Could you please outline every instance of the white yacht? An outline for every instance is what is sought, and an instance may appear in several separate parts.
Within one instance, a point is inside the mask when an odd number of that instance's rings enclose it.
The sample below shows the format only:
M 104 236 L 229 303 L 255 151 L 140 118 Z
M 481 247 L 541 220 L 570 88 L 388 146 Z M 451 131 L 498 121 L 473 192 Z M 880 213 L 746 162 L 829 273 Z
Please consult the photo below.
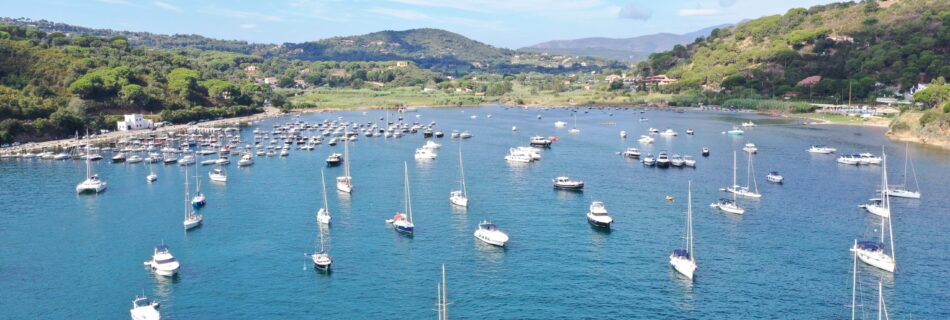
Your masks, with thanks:
M 675 270 L 689 279 L 692 280 L 697 266 L 694 255 L 692 221 L 691 196 L 691 180 L 688 185 L 686 230 L 685 249 L 675 249 L 670 256 L 670 264 Z
M 822 145 L 813 145 L 807 150 L 809 153 L 828 154 L 838 151 L 834 148 Z
M 877 165 L 881 164 L 882 160 L 882 158 L 878 156 L 876 156 L 870 153 L 864 152 L 866 153 L 862 153 L 858 154 L 861 164 L 866 165 Z
M 684 166 L 685 162 L 682 156 L 678 154 L 674 154 L 670 159 L 670 165 L 674 166 L 675 167 L 680 167 Z
M 133 163 L 131 164 L 143 162 L 144 160 L 141 156 L 137 155 L 133 155 L 129 157 L 128 157 L 126 161 L 128 163 Z
M 652 153 L 648 153 L 643 157 L 641 161 L 645 166 L 649 166 L 651 167 L 656 165 L 656 159 Z
M 751 143 L 746 143 L 744 147 L 743 146 L 743 150 L 749 153 L 757 153 L 757 148 L 755 144 L 750 142 Z
M 331 220 L 328 203 L 328 199 L 326 191 L 326 185 L 325 180 L 324 171 L 325 170 L 321 169 L 321 178 L 323 201 L 323 207 L 320 208 L 317 213 L 316 216 L 317 221 L 322 224 L 329 224 Z
M 154 248 L 151 260 L 145 261 L 144 265 L 150 268 L 151 271 L 160 276 L 174 276 L 178 271 L 180 267 L 180 263 L 175 259 L 167 245 L 161 244 Z
M 641 138 L 638 139 L 638 142 L 642 144 L 650 144 L 654 142 L 655 140 L 655 139 L 649 136 L 645 135 L 641 135 Z
M 416 160 L 432 160 L 437 158 L 437 154 L 430 149 L 426 148 L 418 148 L 415 152 L 414 156 Z
M 464 131 L 459 134 L 459 138 L 464 139 L 468 139 L 473 137 L 473 135 L 468 131 Z
M 545 147 L 549 147 L 552 145 L 553 141 L 552 139 L 546 138 L 542 136 L 532 136 L 529 143 L 532 146 Z
M 220 166 L 225 166 L 230 164 L 230 161 L 228 156 L 221 156 L 220 158 L 215 160 L 214 164 Z
M 348 148 L 348 141 L 344 141 L 344 157 L 343 155 L 344 172 L 343 176 L 336 177 L 337 190 L 347 193 L 351 193 L 353 190 L 352 178 L 350 175 L 350 160 Z
M 91 162 L 90 158 L 86 157 L 86 179 L 80 183 L 76 187 L 76 192 L 80 194 L 88 192 L 95 193 L 97 194 L 104 191 L 107 187 L 107 183 L 100 179 L 98 175 L 92 172 Z M 86 149 L 87 155 L 89 152 L 89 148 L 87 143 Z
M 568 122 L 562 121 L 557 121 L 554 123 L 555 127 L 560 128 L 566 127 L 567 123 Z
M 664 131 L 659 133 L 660 136 L 677 136 L 678 134 L 677 132 L 672 129 L 669 128 Z
M 623 130 L 621 131 L 620 132 L 620 137 L 621 139 L 625 139 L 627 136 L 627 132 Z
M 132 302 L 132 307 L 130 310 L 131 320 L 160 320 L 161 317 L 159 309 L 160 304 L 156 301 L 150 301 L 144 294 L 140 296 L 137 295 Z
M 648 127 L 648 132 L 651 133 L 656 134 L 654 133 L 659 133 L 659 130 L 657 128 L 651 127 L 649 129 Z
M 861 261 L 870 265 L 889 272 L 894 272 L 896 264 L 896 260 L 894 252 L 894 245 L 893 232 L 891 224 L 891 219 L 888 217 L 882 217 L 880 231 L 881 229 L 880 242 L 874 241 L 858 241 L 856 240 L 851 250 L 855 252 L 857 256 Z M 889 240 L 890 256 L 885 251 L 885 244 L 884 246 L 885 235 L 888 235 Z M 887 228 L 887 233 L 884 232 Z
M 747 170 L 747 182 L 745 186 L 740 186 L 735 183 L 732 186 L 725 188 L 725 191 L 741 196 L 756 199 L 761 198 L 761 194 L 758 192 L 756 180 L 754 176 L 754 172 L 753 159 L 751 152 L 749 155 Z
M 408 167 L 406 163 L 404 163 L 404 183 L 405 193 L 404 197 L 405 207 L 405 212 L 396 212 L 392 219 L 387 220 L 387 222 L 391 223 L 393 227 L 397 232 L 411 236 L 414 234 L 414 226 L 412 218 L 411 196 L 410 191 L 408 173 Z
M 774 183 L 781 184 L 783 183 L 784 179 L 784 178 L 779 172 L 775 171 L 770 171 L 766 177 L 767 181 Z
M 566 190 L 581 190 L 584 186 L 584 181 L 574 180 L 566 176 L 559 176 L 553 179 L 553 184 L 555 189 Z
M 641 154 L 640 150 L 636 148 L 631 147 L 622 152 L 622 155 L 625 157 L 636 159 L 640 158 Z
M 841 164 L 852 165 L 859 165 L 861 164 L 861 160 L 859 156 L 855 155 L 842 155 L 838 157 L 836 161 Z
M 327 250 L 325 237 L 324 234 L 324 229 L 322 226 L 318 226 L 320 247 L 318 251 L 310 255 L 310 257 L 315 266 L 318 270 L 329 271 L 332 265 L 332 259 L 330 255 Z
M 254 160 L 252 155 L 249 153 L 245 153 L 238 162 L 237 165 L 240 166 L 249 166 L 254 164 Z
M 111 159 L 113 163 L 117 163 L 124 162 L 127 160 L 126 154 L 122 152 L 118 152 L 120 153 L 115 154 Z
M 176 161 L 181 166 L 186 166 L 191 165 L 196 163 L 195 157 L 191 155 L 185 155 Z
M 285 147 L 280 149 L 279 156 L 284 157 L 289 156 L 289 149 Z
M 752 122 L 753 121 L 748 121 L 746 122 L 742 122 L 741 125 L 743 127 L 754 127 L 757 125 Z
M 905 146 L 905 162 L 903 178 L 903 183 L 900 185 L 892 185 L 886 188 L 888 196 L 915 199 L 920 199 L 921 195 L 915 169 L 909 155 L 909 146 Z M 908 189 L 907 179 L 908 165 L 910 166 L 914 182 L 914 192 Z
M 593 201 L 589 207 L 589 211 L 586 216 L 588 223 L 592 226 L 599 228 L 609 229 L 613 221 L 612 217 L 610 217 L 605 207 L 603 202 L 599 201 Z
M 501 247 L 504 247 L 509 239 L 509 236 L 504 232 L 498 229 L 497 225 L 486 220 L 483 220 L 478 226 L 474 233 L 474 237 L 479 240 L 488 244 Z
M 460 189 L 451 191 L 450 196 L 450 202 L 454 205 L 462 207 L 467 207 L 468 201 L 463 164 L 461 149 L 461 145 L 460 146 L 459 151 L 459 155 L 460 183 Z
M 738 205 L 736 201 L 736 193 L 732 191 L 733 199 L 721 199 L 717 202 L 710 204 L 710 208 L 711 207 L 718 209 L 725 212 L 736 214 L 744 214 L 745 210 Z M 733 182 L 732 183 L 733 186 L 737 186 L 736 171 L 736 154 L 734 150 Z
M 683 164 L 688 167 L 693 167 L 694 169 L 696 165 L 696 161 L 692 156 L 688 155 L 684 155 L 683 158 Z
M 223 170 L 219 168 L 215 168 L 207 174 L 209 174 L 209 179 L 214 182 L 217 182 L 226 183 L 228 179 L 226 174 Z
M 883 157 L 882 166 L 880 198 L 870 199 L 870 203 L 861 205 L 864 209 L 873 214 L 883 217 L 890 217 L 890 203 L 888 193 L 887 167 L 886 158 L 886 154 L 882 156 Z
M 424 144 L 422 148 L 426 149 L 435 150 L 440 149 L 442 145 L 431 140 L 427 140 L 425 144 Z

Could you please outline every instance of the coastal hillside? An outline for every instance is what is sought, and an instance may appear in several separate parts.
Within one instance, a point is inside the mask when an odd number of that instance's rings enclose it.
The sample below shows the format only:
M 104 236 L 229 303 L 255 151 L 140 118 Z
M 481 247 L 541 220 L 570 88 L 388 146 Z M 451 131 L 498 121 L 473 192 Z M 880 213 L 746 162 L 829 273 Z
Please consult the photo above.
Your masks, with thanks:
M 792 8 L 782 15 L 774 15 L 748 21 L 732 27 L 713 30 L 710 35 L 685 46 L 678 46 L 670 51 L 652 54 L 649 59 L 638 64 L 635 70 L 642 75 L 666 75 L 679 81 L 660 89 L 672 92 L 698 90 L 751 98 L 795 96 L 841 103 L 847 101 L 849 94 L 853 99 L 869 101 L 875 98 L 911 91 L 919 83 L 927 83 L 939 76 L 950 78 L 950 2 L 942 0 L 894 0 L 880 1 L 869 0 L 858 3 L 837 3 L 807 8 Z
M 264 101 L 269 99 L 277 105 L 284 100 L 272 91 L 270 86 L 254 83 L 237 66 L 248 63 L 262 62 L 261 57 L 236 53 L 192 49 L 168 50 L 131 46 L 128 38 L 117 36 L 110 37 L 84 36 L 69 37 L 62 33 L 48 33 L 40 30 L 0 24 L 0 142 L 44 140 L 69 136 L 86 130 L 115 129 L 115 121 L 124 113 L 153 113 L 158 120 L 177 122 L 258 113 Z
M 714 29 L 727 27 L 730 25 L 719 25 L 683 34 L 661 33 L 625 38 L 612 38 L 596 37 L 567 40 L 553 40 L 518 49 L 522 51 L 543 52 L 565 55 L 589 56 L 628 62 L 637 62 L 645 59 L 652 53 L 669 50 L 676 45 L 684 45 L 692 42 L 700 37 L 706 37 Z

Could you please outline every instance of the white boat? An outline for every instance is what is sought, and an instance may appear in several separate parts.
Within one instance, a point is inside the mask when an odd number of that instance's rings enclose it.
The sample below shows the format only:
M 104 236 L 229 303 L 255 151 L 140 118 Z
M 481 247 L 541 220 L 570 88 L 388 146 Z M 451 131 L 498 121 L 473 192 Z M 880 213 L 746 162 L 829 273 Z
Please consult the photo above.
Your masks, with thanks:
M 669 128 L 664 131 L 659 133 L 660 136 L 677 136 L 678 134 L 677 132 Z
M 206 159 L 208 160 L 203 160 L 199 163 L 204 166 L 207 165 L 213 165 L 216 163 L 217 159 Z
M 459 158 L 460 180 L 460 190 L 454 190 L 450 192 L 450 202 L 454 205 L 462 207 L 467 207 L 468 203 L 467 191 L 466 187 L 461 148 L 460 144 L 459 153 Z
M 807 151 L 810 153 L 824 154 L 828 154 L 833 153 L 837 151 L 835 148 L 829 147 L 822 145 L 812 145 Z
M 441 148 L 441 144 L 435 142 L 431 140 L 427 140 L 425 144 L 421 147 L 425 149 L 436 150 L 440 148 Z
M 437 292 L 438 296 L 437 301 L 437 310 L 438 320 L 447 320 L 448 318 L 447 313 L 448 315 L 447 307 L 449 303 L 447 301 L 446 283 L 445 268 L 445 264 L 442 264 L 442 280 L 440 284 L 438 284 Z
M 842 155 L 837 158 L 836 162 L 841 163 L 839 164 L 854 165 L 860 165 L 861 163 L 860 157 L 856 155 Z
M 746 143 L 743 148 L 744 151 L 750 153 L 757 153 L 757 148 L 755 144 L 750 142 L 751 143 Z
M 689 128 L 686 130 L 686 134 L 689 135 L 694 135 L 694 130 L 692 128 Z
M 138 163 L 143 162 L 144 159 L 141 156 L 137 155 L 133 155 L 129 157 L 128 157 L 126 161 L 128 163 Z
M 501 247 L 504 247 L 510 237 L 504 232 L 498 229 L 497 225 L 486 220 L 482 220 L 479 224 L 474 233 L 474 237 L 479 240 L 488 244 Z
M 644 144 L 649 144 L 653 143 L 655 139 L 649 136 L 645 135 L 641 135 L 641 138 L 639 139 L 638 140 L 639 143 Z
M 674 166 L 675 167 L 680 167 L 684 166 L 685 162 L 682 156 L 678 154 L 674 154 L 670 159 L 670 165 Z
M 150 162 L 149 167 L 150 173 L 146 178 L 147 182 L 149 182 L 149 183 L 157 181 L 158 177 L 158 176 L 154 171 Z
M 549 147 L 552 145 L 553 141 L 552 139 L 546 138 L 542 136 L 532 136 L 529 143 L 532 146 L 545 147 Z
M 741 126 L 744 127 L 754 127 L 757 125 L 752 122 L 753 121 L 748 121 L 746 122 L 742 122 Z
M 557 121 L 554 123 L 555 127 L 559 128 L 566 127 L 567 123 L 563 121 Z
M 468 131 L 464 131 L 459 134 L 459 138 L 464 139 L 468 139 L 473 137 L 473 135 Z
M 245 153 L 238 162 L 237 165 L 240 166 L 249 166 L 254 164 L 254 160 L 252 155 L 249 153 Z
M 915 169 L 912 161 L 909 156 L 909 146 L 905 146 L 905 162 L 903 178 L 903 183 L 900 185 L 889 186 L 887 189 L 887 193 L 889 196 L 905 198 L 920 199 L 921 195 Z M 916 191 L 912 191 L 908 189 L 907 178 L 908 165 L 910 166 Z
M 655 166 L 656 164 L 656 158 L 651 154 L 653 153 L 649 153 L 643 157 L 641 161 L 645 166 Z
M 532 157 L 526 153 L 518 152 L 513 148 L 509 150 L 509 152 L 504 158 L 506 161 L 514 163 L 529 163 L 533 161 Z
M 201 226 L 203 221 L 203 215 L 194 211 L 194 209 L 201 205 L 196 205 L 195 199 L 189 199 L 188 170 L 185 170 L 185 179 L 184 177 L 185 185 L 185 214 L 183 222 L 183 226 L 185 231 Z M 203 197 L 199 191 L 199 195 L 202 196 L 201 203 L 202 206 L 204 202 Z M 196 175 L 196 180 L 200 181 L 197 177 Z
M 194 178 L 196 181 L 196 189 L 195 196 L 191 198 L 191 203 L 192 207 L 196 209 L 202 207 L 206 204 L 206 196 L 200 191 L 201 179 L 198 171 L 198 167 L 196 165 L 195 170 Z M 188 172 L 185 169 L 186 177 L 185 181 L 186 183 L 186 188 L 188 187 L 187 183 L 188 181 L 187 176 Z M 186 196 L 187 199 L 187 193 Z
M 896 260 L 894 252 L 894 242 L 891 221 L 890 217 L 882 217 L 880 231 L 881 229 L 880 241 L 855 241 L 852 249 L 860 260 L 867 264 L 889 272 L 894 272 L 896 265 Z M 889 247 L 890 255 L 886 254 L 886 249 L 884 243 L 885 239 L 885 235 L 889 235 Z
M 734 192 L 732 192 L 732 199 L 721 199 L 717 202 L 710 204 L 710 208 L 711 207 L 718 209 L 725 212 L 736 214 L 744 214 L 745 210 L 737 204 L 736 199 L 737 194 Z M 734 150 L 733 180 L 732 185 L 735 186 L 737 185 L 736 169 L 736 154 Z
M 574 120 L 574 127 L 567 131 L 571 134 L 576 134 L 580 133 L 580 130 L 577 128 L 576 113 L 573 114 Z
M 323 206 L 317 211 L 316 218 L 319 223 L 325 224 L 329 224 L 331 220 L 328 203 L 328 197 L 327 197 L 325 180 L 324 171 L 325 170 L 321 169 L 321 178 L 323 201 Z
M 627 137 L 627 132 L 622 130 L 621 132 L 620 130 L 620 138 L 624 139 L 625 138 Z
M 690 155 L 687 155 L 683 156 L 683 164 L 688 167 L 692 167 L 695 168 L 696 164 L 696 160 L 691 156 Z
M 344 141 L 344 154 L 343 156 L 344 172 L 343 176 L 336 177 L 337 190 L 347 193 L 351 193 L 353 189 L 352 179 L 350 175 L 350 160 L 348 148 L 348 141 Z
M 649 129 L 648 127 L 648 132 L 651 133 L 659 133 L 659 129 L 651 127 Z
M 630 158 L 637 159 L 641 156 L 641 153 L 639 149 L 635 148 L 627 148 L 626 150 L 622 152 L 622 156 Z
M 71 155 L 68 153 L 64 152 L 60 152 L 60 153 L 55 154 L 53 158 L 55 160 L 67 160 L 71 158 Z
M 177 162 L 180 166 L 186 166 L 190 165 L 195 164 L 195 157 L 191 155 L 185 155 L 178 159 Z
M 657 156 L 655 160 L 656 162 L 657 167 L 662 167 L 664 168 L 669 167 L 671 161 L 670 160 L 668 153 L 665 151 L 661 151 Z
M 221 156 L 220 158 L 215 160 L 214 164 L 220 166 L 225 166 L 230 164 L 230 162 L 229 157 L 225 156 Z
M 774 183 L 782 184 L 784 180 L 784 177 L 776 171 L 772 171 L 768 173 L 767 178 L 766 176 L 767 181 Z
M 227 182 L 227 175 L 222 169 L 216 168 L 209 172 L 209 178 L 211 181 L 225 183 Z
M 864 209 L 873 214 L 883 217 L 890 217 L 890 203 L 888 193 L 887 167 L 886 160 L 886 153 L 881 157 L 883 158 L 882 165 L 880 198 L 871 199 L 868 204 L 861 205 Z
M 154 248 L 151 260 L 145 261 L 144 265 L 157 275 L 164 276 L 174 276 L 178 271 L 180 267 L 180 263 L 175 259 L 167 245 L 163 243 Z
M 325 228 L 322 226 L 318 225 L 319 242 L 320 244 L 319 250 L 314 253 L 310 255 L 311 260 L 313 263 L 315 268 L 319 270 L 326 271 L 330 271 L 332 264 L 332 259 L 328 251 L 326 243 L 326 238 L 324 234 Z
M 726 133 L 730 135 L 743 135 L 744 133 L 744 131 L 738 128 L 740 127 L 737 126 L 733 126 L 732 130 L 727 131 Z
M 566 176 L 557 176 L 553 181 L 553 185 L 555 189 L 566 190 L 581 190 L 584 186 L 584 181 L 574 180 Z
M 76 192 L 80 194 L 88 192 L 95 193 L 97 194 L 104 191 L 107 187 L 107 183 L 100 179 L 98 175 L 92 172 L 91 162 L 92 160 L 88 157 L 86 157 L 86 179 L 78 184 L 76 187 Z M 89 147 L 87 143 L 86 149 L 86 153 L 89 154 Z
M 542 150 L 536 147 L 526 146 L 520 146 L 511 149 L 510 152 L 521 153 L 526 154 L 530 157 L 532 161 L 541 160 L 541 154 Z
M 882 158 L 878 156 L 876 156 L 870 153 L 864 152 L 866 153 L 862 153 L 858 154 L 861 164 L 866 165 L 877 165 L 881 164 L 882 160 Z
M 416 160 L 430 160 L 435 159 L 437 158 L 437 154 L 430 149 L 426 148 L 418 148 L 415 152 L 414 156 Z
M 688 185 L 686 230 L 685 249 L 675 249 L 670 256 L 670 264 L 677 272 L 692 280 L 697 266 L 694 254 L 692 220 L 691 197 L 691 180 Z
M 280 149 L 279 156 L 284 157 L 289 156 L 289 149 L 285 147 Z
M 605 207 L 603 202 L 599 201 L 593 201 L 589 207 L 589 210 L 586 216 L 588 223 L 592 226 L 599 228 L 609 229 L 613 221 L 612 217 L 610 217 Z
M 741 196 L 756 199 L 761 198 L 761 194 L 758 192 L 756 180 L 754 176 L 754 172 L 753 159 L 751 152 L 748 159 L 747 174 L 747 182 L 745 186 L 740 186 L 735 183 L 731 186 L 726 188 L 725 191 Z M 735 158 L 735 152 L 734 155 Z
M 404 196 L 405 208 L 405 212 L 396 212 L 392 219 L 386 221 L 391 223 L 393 227 L 397 232 L 411 236 L 414 232 L 414 226 L 412 218 L 411 196 L 410 191 L 408 173 L 408 166 L 404 161 L 404 184 L 405 192 Z
M 161 316 L 159 309 L 159 302 L 149 300 L 144 294 L 140 296 L 137 295 L 132 302 L 132 307 L 130 310 L 131 320 L 160 320 Z

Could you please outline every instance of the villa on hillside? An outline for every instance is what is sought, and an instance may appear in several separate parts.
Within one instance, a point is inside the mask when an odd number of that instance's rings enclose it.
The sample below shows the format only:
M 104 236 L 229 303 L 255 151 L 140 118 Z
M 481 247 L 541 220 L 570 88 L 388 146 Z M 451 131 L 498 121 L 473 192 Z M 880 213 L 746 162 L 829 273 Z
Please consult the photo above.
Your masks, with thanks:
M 117 130 L 120 131 L 145 130 L 153 128 L 153 124 L 152 120 L 145 119 L 142 114 L 125 114 L 124 117 L 124 121 L 117 121 Z
M 646 84 L 668 85 L 674 83 L 678 81 L 677 79 L 671 78 L 665 75 L 657 75 L 655 76 L 649 76 L 642 79 L 642 82 Z

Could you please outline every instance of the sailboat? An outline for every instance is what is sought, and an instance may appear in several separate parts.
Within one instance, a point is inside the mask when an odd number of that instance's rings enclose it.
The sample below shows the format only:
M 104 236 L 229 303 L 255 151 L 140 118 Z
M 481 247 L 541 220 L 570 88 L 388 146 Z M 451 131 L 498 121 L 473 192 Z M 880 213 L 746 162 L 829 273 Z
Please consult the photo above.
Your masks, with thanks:
M 319 223 L 325 224 L 329 224 L 331 220 L 330 212 L 329 211 L 328 200 L 326 190 L 325 178 L 323 169 L 321 169 L 321 178 L 323 201 L 323 206 L 318 211 L 316 217 Z
M 189 196 L 188 171 L 186 168 L 185 173 L 185 188 L 185 217 L 183 223 L 184 229 L 187 231 L 194 228 L 201 226 L 203 219 L 203 215 L 198 213 L 194 212 L 193 205 L 189 205 Z
M 443 263 L 442 268 L 442 280 L 437 289 L 438 298 L 437 299 L 437 304 L 438 320 L 448 320 L 447 311 L 447 304 L 446 283 L 445 270 L 445 266 Z
M 332 264 L 332 260 L 330 254 L 327 252 L 326 241 L 324 233 L 324 227 L 318 224 L 318 228 L 320 247 L 318 252 L 313 253 L 310 257 L 314 264 L 315 268 L 320 270 L 329 271 Z
M 76 192 L 80 194 L 88 192 L 96 193 L 97 194 L 105 190 L 107 186 L 106 182 L 101 180 L 97 174 L 92 173 L 91 161 L 89 156 L 90 152 L 89 146 L 90 142 L 87 142 L 86 147 L 86 155 L 85 159 L 86 163 L 86 179 L 78 184 L 76 187 Z
M 151 162 L 149 162 L 148 165 L 149 167 L 150 173 L 151 174 L 147 175 L 146 179 L 148 182 L 152 182 L 157 181 L 158 177 L 159 176 L 155 173 Z
M 451 191 L 450 196 L 450 202 L 455 205 L 462 207 L 467 207 L 468 203 L 467 193 L 465 181 L 461 149 L 461 143 L 459 148 L 460 176 L 460 190 Z
M 886 309 L 886 305 L 884 301 L 882 284 L 879 280 L 878 293 L 879 293 L 878 298 L 878 320 L 889 320 L 889 316 Z
M 687 212 L 686 235 L 686 242 L 685 249 L 675 249 L 670 256 L 670 264 L 675 270 L 689 279 L 693 279 L 694 272 L 697 267 L 694 255 L 693 244 L 692 214 L 691 203 L 691 180 L 688 185 Z
M 572 134 L 576 134 L 580 132 L 581 131 L 577 128 L 576 121 L 576 113 L 573 114 L 574 118 L 574 127 L 568 131 L 568 132 Z
M 200 183 L 201 179 L 198 173 L 198 166 L 195 166 L 196 192 L 195 196 L 191 200 L 191 204 L 195 209 L 203 207 L 206 203 L 206 198 L 204 194 L 200 190 Z M 186 171 L 186 178 L 187 176 L 187 168 Z
M 731 200 L 723 198 L 717 202 L 710 204 L 711 207 L 716 208 L 722 211 L 737 214 L 744 214 L 745 210 L 738 205 L 736 201 L 736 194 L 734 191 L 732 194 L 733 196 Z M 736 179 L 736 153 L 734 150 L 733 180 L 732 186 L 737 186 Z
M 856 241 L 852 249 L 861 261 L 870 265 L 889 272 L 894 272 L 896 264 L 896 259 L 894 251 L 894 243 L 892 226 L 890 217 L 882 217 L 881 228 L 880 242 L 870 241 Z M 890 256 L 885 251 L 885 244 L 884 246 L 885 234 L 889 239 Z M 887 235 L 885 232 L 885 228 L 888 230 Z
M 880 198 L 872 198 L 868 204 L 859 205 L 864 209 L 873 214 L 883 217 L 890 217 L 890 204 L 888 192 L 887 167 L 887 155 L 882 153 L 881 180 Z
M 726 188 L 726 191 L 733 193 L 737 195 L 756 199 L 761 198 L 761 194 L 758 191 L 757 187 L 757 183 L 754 177 L 753 157 L 753 153 L 749 152 L 748 158 L 747 175 L 747 182 L 745 186 L 738 186 L 734 180 L 733 186 Z
M 407 165 L 404 161 L 404 183 L 405 193 L 404 197 L 405 205 L 405 213 L 396 212 L 392 219 L 388 220 L 396 231 L 411 236 L 414 232 L 414 226 L 412 218 L 412 214 L 411 199 Z
M 353 189 L 352 181 L 350 174 L 350 161 L 348 149 L 348 139 L 344 139 L 344 156 L 343 160 L 344 168 L 344 175 L 337 178 L 337 189 L 342 192 L 351 193 Z
M 921 196 L 918 183 L 915 169 L 909 155 L 909 146 L 905 146 L 905 162 L 903 180 L 903 184 L 887 188 L 887 193 L 889 196 L 905 198 L 920 199 Z M 914 179 L 915 191 L 911 191 L 907 189 L 907 170 L 909 164 Z

